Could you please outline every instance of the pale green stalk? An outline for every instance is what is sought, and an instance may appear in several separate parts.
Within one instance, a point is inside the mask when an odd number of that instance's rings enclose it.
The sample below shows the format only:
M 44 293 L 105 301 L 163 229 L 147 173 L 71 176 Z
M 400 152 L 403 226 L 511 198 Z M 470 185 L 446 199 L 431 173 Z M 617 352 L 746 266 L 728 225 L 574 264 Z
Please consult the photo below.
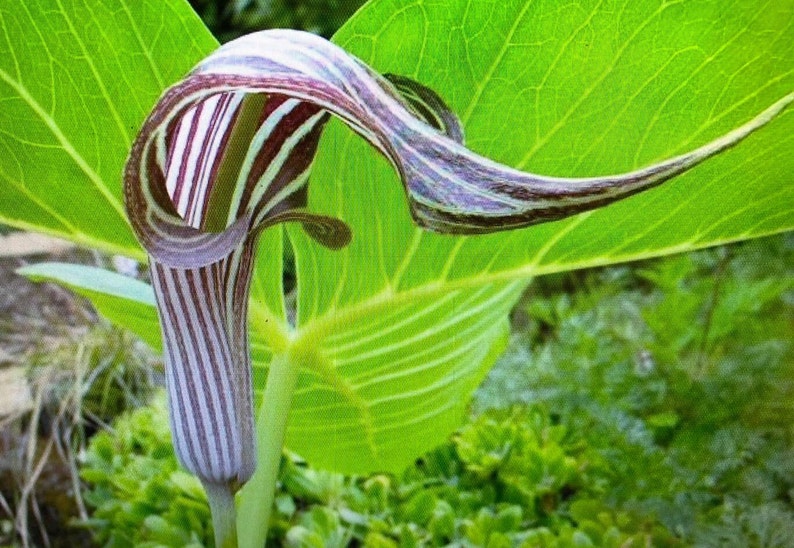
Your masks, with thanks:
M 235 508 L 234 497 L 230 486 L 216 483 L 202 482 L 209 501 L 214 531 L 214 535 L 216 548 L 237 548 L 237 538 Z
M 237 530 L 240 548 L 262 548 L 265 544 L 274 498 L 288 417 L 299 368 L 297 363 L 289 359 L 286 354 L 276 354 L 271 361 L 263 399 L 257 423 L 258 441 L 256 471 L 240 492 L 240 501 L 237 522 Z

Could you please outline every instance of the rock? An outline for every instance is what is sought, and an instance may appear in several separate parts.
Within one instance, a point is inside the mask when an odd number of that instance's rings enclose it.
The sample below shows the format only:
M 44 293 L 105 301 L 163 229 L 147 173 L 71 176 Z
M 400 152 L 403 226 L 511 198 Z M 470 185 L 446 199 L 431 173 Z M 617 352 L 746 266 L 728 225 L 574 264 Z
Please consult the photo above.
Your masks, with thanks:
M 16 415 L 27 411 L 31 409 L 33 405 L 32 393 L 23 367 L 16 366 L 0 369 L 0 418 L 11 415 Z

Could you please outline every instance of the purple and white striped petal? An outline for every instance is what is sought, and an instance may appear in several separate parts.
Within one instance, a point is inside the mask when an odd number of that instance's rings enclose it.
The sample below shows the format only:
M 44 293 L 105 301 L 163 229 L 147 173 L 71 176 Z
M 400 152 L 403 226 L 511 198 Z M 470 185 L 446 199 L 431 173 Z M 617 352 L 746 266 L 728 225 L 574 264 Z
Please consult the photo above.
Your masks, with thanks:
M 254 220 L 239 242 L 224 257 L 212 262 L 182 266 L 162 263 L 153 253 L 150 257 L 152 279 L 161 319 L 171 413 L 171 425 L 177 453 L 184 466 L 210 484 L 234 486 L 244 483 L 253 472 L 255 457 L 250 360 L 246 319 L 252 261 L 258 229 L 277 222 L 300 221 L 311 235 L 329 247 L 343 246 L 351 239 L 348 227 L 340 221 L 304 211 L 308 172 L 327 113 L 312 105 L 277 95 L 252 95 L 230 92 L 213 95 L 188 107 L 182 116 L 169 122 L 159 143 L 161 163 L 149 171 L 159 184 L 164 184 L 170 207 L 188 228 L 202 234 L 225 229 L 228 218 L 233 225 L 238 216 Z M 165 230 L 173 229 L 175 222 L 166 218 Z
M 253 472 L 255 457 L 252 398 L 248 344 L 244 318 L 247 310 L 248 282 L 253 254 L 250 242 L 227 259 L 205 267 L 189 269 L 169 268 L 152 260 L 150 266 L 163 334 L 167 385 L 169 394 L 171 427 L 178 456 L 186 468 L 208 482 L 219 484 L 243 484 Z M 231 274 L 236 279 L 224 279 Z
M 473 234 L 516 228 L 558 219 L 608 204 L 655 186 L 731 146 L 765 124 L 794 101 L 791 93 L 738 129 L 694 151 L 627 174 L 579 179 L 551 177 L 521 172 L 487 159 L 465 148 L 460 123 L 436 93 L 404 77 L 382 77 L 359 60 L 322 38 L 298 31 L 276 30 L 251 34 L 222 46 L 162 96 L 134 143 L 125 170 L 125 202 L 132 227 L 150 256 L 163 329 L 175 446 L 183 463 L 205 481 L 217 484 L 244 483 L 254 468 L 250 369 L 245 317 L 255 237 L 262 227 L 285 221 L 300 221 L 312 236 L 332 248 L 347 244 L 351 234 L 343 222 L 304 211 L 309 172 L 322 129 L 330 113 L 340 118 L 385 156 L 400 174 L 415 223 L 438 232 Z

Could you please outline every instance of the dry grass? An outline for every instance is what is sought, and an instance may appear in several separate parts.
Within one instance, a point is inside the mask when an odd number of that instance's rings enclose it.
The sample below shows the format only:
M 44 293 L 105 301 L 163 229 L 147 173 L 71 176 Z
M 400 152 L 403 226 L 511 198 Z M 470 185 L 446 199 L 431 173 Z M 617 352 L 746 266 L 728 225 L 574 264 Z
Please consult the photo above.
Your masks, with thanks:
M 0 259 L 0 380 L 5 390 L 10 390 L 17 403 L 11 406 L 11 397 L 5 397 L 0 414 L 0 546 L 37 546 L 50 547 L 91 545 L 87 532 L 73 525 L 88 518 L 78 473 L 78 460 L 92 434 L 109 423 L 121 411 L 140 405 L 153 386 L 160 382 L 157 362 L 151 352 L 135 338 L 97 318 L 90 305 L 63 289 L 49 284 L 33 284 L 12 273 L 25 259 Z M 74 250 L 66 260 L 85 263 L 108 262 L 101 257 Z
M 78 468 L 78 460 L 92 434 L 107 425 L 118 412 L 141 405 L 141 400 L 157 382 L 156 366 L 150 355 L 130 335 L 98 322 L 95 326 L 76 330 L 71 337 L 30 353 L 27 369 L 32 397 L 30 409 L 0 419 L 0 436 L 3 456 L 0 462 L 0 510 L 13 525 L 15 540 L 22 546 L 73 546 L 77 539 L 84 540 L 82 532 L 71 528 L 69 523 L 87 520 L 88 514 L 82 497 Z M 13 540 L 0 536 L 0 545 Z

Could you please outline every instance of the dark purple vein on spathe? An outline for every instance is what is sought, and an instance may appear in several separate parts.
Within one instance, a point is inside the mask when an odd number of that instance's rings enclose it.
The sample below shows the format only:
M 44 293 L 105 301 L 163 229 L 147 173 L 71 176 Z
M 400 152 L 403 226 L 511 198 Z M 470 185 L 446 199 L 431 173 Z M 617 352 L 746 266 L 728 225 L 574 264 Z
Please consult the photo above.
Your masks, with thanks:
M 281 30 L 256 33 L 228 43 L 206 58 L 183 80 L 165 92 L 138 135 L 125 168 L 125 203 L 134 231 L 149 254 L 162 325 L 174 443 L 182 463 L 206 483 L 234 488 L 249 478 L 255 466 L 250 360 L 246 320 L 248 294 L 256 236 L 266 226 L 289 221 L 302 223 L 311 236 L 333 249 L 345 245 L 352 236 L 343 221 L 305 211 L 309 172 L 320 135 L 329 113 L 341 118 L 387 158 L 400 175 L 415 223 L 436 232 L 475 234 L 522 227 L 558 219 L 603 206 L 660 184 L 735 144 L 773 119 L 794 100 L 793 92 L 739 128 L 691 152 L 627 174 L 579 179 L 551 177 L 521 172 L 466 150 L 459 121 L 435 92 L 399 75 L 385 78 L 328 41 L 306 33 Z

